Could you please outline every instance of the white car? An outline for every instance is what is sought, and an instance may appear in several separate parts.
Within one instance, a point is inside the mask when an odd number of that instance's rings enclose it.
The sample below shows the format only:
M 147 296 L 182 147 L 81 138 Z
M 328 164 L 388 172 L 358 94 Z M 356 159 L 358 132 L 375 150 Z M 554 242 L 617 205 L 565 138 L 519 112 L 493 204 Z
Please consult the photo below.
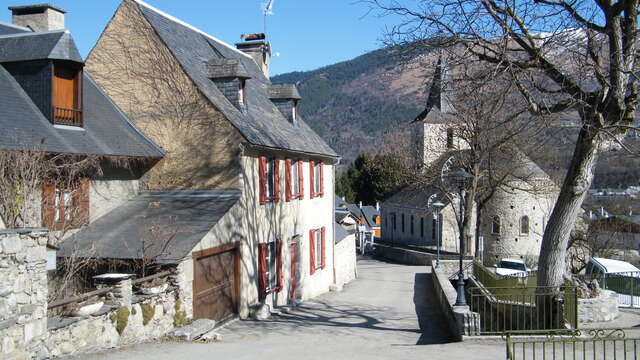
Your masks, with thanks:
M 529 270 L 525 264 L 522 260 L 513 259 L 509 259 L 505 258 L 500 260 L 496 267 L 495 274 L 502 276 L 523 277 L 527 277 Z

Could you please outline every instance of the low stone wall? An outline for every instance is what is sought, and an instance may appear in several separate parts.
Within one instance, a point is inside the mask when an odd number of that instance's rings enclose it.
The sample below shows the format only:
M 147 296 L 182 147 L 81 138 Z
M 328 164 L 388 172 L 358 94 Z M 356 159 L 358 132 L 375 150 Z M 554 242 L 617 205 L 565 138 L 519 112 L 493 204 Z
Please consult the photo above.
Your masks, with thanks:
M 618 317 L 619 313 L 618 302 L 618 294 L 612 291 L 606 290 L 601 290 L 601 293 L 599 297 L 591 299 L 579 299 L 578 310 L 578 319 L 580 324 L 583 324 L 597 322 L 606 322 L 611 321 Z
M 133 296 L 131 306 L 106 306 L 94 316 L 82 317 L 55 317 L 48 320 L 48 337 L 45 343 L 46 350 L 53 357 L 98 351 L 125 345 L 161 338 L 169 332 L 174 329 L 174 325 L 183 325 L 186 318 L 180 302 L 176 288 L 172 287 L 164 293 L 153 296 Z
M 375 254 L 376 256 L 403 264 L 408 265 L 423 265 L 427 266 L 436 260 L 437 255 L 431 253 L 383 244 L 376 243 Z M 458 258 L 458 255 L 442 254 L 440 256 L 441 262 L 446 261 L 453 261 Z M 471 258 L 465 255 L 465 259 L 471 259 Z
M 355 279 L 357 275 L 356 258 L 355 235 L 350 235 L 341 241 L 335 244 L 335 256 L 336 278 L 336 284 L 339 288 Z
M 0 230 L 0 359 L 27 359 L 32 357 L 43 358 L 47 356 L 42 344 L 46 338 L 46 322 L 47 298 L 46 255 L 47 229 L 23 229 L 19 230 Z
M 479 335 L 480 323 L 480 318 L 478 313 L 472 312 L 468 306 L 455 306 L 455 303 L 457 294 L 455 289 L 449 280 L 449 276 L 444 272 L 442 268 L 436 268 L 432 265 L 432 273 L 435 293 L 443 312 L 448 320 L 451 331 L 459 340 L 463 340 L 463 336 L 472 336 Z

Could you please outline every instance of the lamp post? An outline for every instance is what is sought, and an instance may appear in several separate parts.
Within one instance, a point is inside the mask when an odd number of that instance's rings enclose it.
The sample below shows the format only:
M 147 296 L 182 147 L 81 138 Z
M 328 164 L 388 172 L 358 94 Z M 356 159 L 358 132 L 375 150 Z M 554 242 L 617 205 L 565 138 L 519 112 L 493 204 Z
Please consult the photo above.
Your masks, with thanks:
M 441 237 L 440 232 L 439 217 L 441 209 L 446 205 L 439 201 L 436 202 L 432 204 L 432 205 L 434 209 L 434 214 L 433 214 L 435 222 L 435 231 L 436 237 L 437 249 L 436 268 L 439 268 L 440 262 L 440 257 Z
M 460 218 L 458 222 L 459 230 L 459 268 L 457 290 L 457 296 L 455 306 L 467 306 L 464 290 L 465 292 L 464 273 L 463 267 L 464 245 L 464 193 L 473 179 L 473 175 L 470 174 L 462 168 L 458 168 L 453 170 L 447 174 L 447 179 L 452 186 L 458 190 L 459 194 L 459 208 Z

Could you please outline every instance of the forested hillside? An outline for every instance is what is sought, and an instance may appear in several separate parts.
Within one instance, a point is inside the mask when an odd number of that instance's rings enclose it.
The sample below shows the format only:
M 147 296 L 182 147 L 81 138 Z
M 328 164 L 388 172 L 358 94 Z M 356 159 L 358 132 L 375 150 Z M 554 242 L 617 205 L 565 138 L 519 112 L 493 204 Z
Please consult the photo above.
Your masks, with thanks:
M 300 104 L 300 111 L 306 122 L 324 138 L 343 158 L 342 165 L 350 164 L 360 153 L 368 152 L 374 155 L 388 144 L 384 141 L 392 134 L 410 131 L 408 125 L 424 108 L 432 75 L 437 59 L 437 49 L 428 49 L 419 54 L 412 54 L 403 49 L 386 50 L 382 49 L 368 53 L 354 59 L 307 72 L 292 72 L 271 78 L 274 83 L 296 83 L 303 98 Z M 539 152 L 529 155 L 559 182 L 562 178 L 571 158 L 574 140 L 577 134 L 577 128 L 562 126 L 549 128 L 539 139 L 531 139 L 542 144 Z M 640 158 L 622 151 L 602 153 L 593 187 L 623 187 L 640 184 Z M 635 148 L 638 144 L 637 137 L 630 137 L 626 142 Z

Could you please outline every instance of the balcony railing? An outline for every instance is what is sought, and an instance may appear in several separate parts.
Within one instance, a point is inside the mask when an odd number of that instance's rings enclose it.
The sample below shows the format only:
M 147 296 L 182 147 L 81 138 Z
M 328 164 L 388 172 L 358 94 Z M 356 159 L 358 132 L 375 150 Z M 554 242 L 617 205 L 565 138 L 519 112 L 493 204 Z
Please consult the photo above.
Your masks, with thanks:
M 53 120 L 54 124 L 68 125 L 75 126 L 82 126 L 83 124 L 82 114 L 82 110 L 76 109 L 71 109 L 59 107 L 54 106 L 53 110 L 54 112 L 53 116 Z

